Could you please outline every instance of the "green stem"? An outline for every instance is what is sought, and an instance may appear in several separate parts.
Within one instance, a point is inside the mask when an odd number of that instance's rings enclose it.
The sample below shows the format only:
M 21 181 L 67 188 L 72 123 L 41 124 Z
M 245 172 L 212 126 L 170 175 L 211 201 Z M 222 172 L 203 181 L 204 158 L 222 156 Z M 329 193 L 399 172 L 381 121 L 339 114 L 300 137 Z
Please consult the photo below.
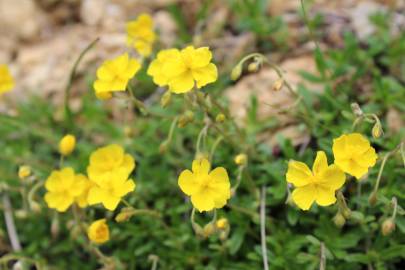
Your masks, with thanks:
M 65 122 L 70 126 L 71 126 L 72 120 L 72 113 L 70 108 L 69 103 L 70 94 L 74 79 L 75 79 L 77 67 L 84 56 L 99 40 L 99 38 L 97 38 L 91 42 L 80 54 L 78 58 L 76 60 L 70 72 L 69 79 L 64 91 L 65 94 L 64 99 L 65 118 Z

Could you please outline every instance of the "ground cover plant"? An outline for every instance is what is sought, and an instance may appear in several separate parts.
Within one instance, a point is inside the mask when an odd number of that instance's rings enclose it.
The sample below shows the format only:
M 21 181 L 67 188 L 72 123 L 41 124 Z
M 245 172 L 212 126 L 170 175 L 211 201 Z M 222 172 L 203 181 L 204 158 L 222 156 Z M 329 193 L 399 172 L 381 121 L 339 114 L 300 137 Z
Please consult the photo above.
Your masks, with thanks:
M 306 64 L 298 71 L 299 83 L 290 77 L 291 70 L 281 64 L 295 49 L 291 29 L 283 16 L 268 16 L 268 1 L 203 1 L 197 6 L 192 27 L 180 3 L 163 5 L 179 28 L 173 46 L 166 46 L 152 11 L 135 13 L 119 31 L 125 34 L 118 53 L 108 55 L 90 69 L 79 70 L 90 53 L 100 50 L 101 39 L 96 35 L 74 57 L 75 61 L 65 70 L 66 86 L 60 89 L 59 103 L 39 95 L 28 95 L 23 101 L 12 97 L 19 79 L 5 63 L 0 65 L 0 97 L 9 107 L 0 113 L 0 192 L 3 217 L 0 222 L 0 269 L 324 269 L 402 269 L 405 252 L 404 184 L 405 166 L 404 116 L 405 106 L 405 31 L 392 31 L 392 23 L 397 13 L 395 8 L 376 11 L 367 18 L 374 31 L 361 40 L 353 30 L 342 31 L 339 45 L 330 45 L 326 40 L 326 14 L 311 12 L 313 2 L 300 1 L 296 10 L 303 31 L 294 42 L 309 44 L 314 70 L 306 69 Z M 250 33 L 254 35 L 254 46 L 227 60 L 216 53 L 219 49 L 207 37 L 229 30 L 239 34 Z M 210 12 L 223 6 L 233 19 L 210 29 Z M 74 87 L 80 79 L 83 83 L 83 92 Z M 294 128 L 293 136 L 284 130 L 286 126 Z

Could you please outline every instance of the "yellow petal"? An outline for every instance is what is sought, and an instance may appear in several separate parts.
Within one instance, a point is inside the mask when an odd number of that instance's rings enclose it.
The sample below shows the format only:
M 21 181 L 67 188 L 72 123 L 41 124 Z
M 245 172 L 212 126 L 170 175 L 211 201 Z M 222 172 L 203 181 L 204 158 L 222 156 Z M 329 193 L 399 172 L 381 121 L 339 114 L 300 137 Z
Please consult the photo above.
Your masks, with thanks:
M 210 168 L 211 165 L 207 159 L 196 159 L 198 160 L 194 160 L 192 164 L 192 169 L 193 173 L 198 174 L 204 174 L 208 175 Z
M 356 177 L 358 180 L 368 172 L 368 168 L 360 165 L 354 160 L 350 159 L 342 159 L 344 160 L 337 159 L 336 161 L 335 159 L 335 164 L 338 165 L 340 169 L 349 174 Z
M 180 175 L 178 179 L 178 184 L 180 188 L 185 194 L 190 196 L 191 195 L 195 193 L 199 190 L 199 186 L 198 182 L 197 182 L 194 174 L 189 170 L 184 170 Z
M 98 93 L 108 92 L 112 89 L 113 85 L 113 82 L 111 81 L 107 81 L 97 80 L 93 83 L 93 87 L 97 94 Z
M 208 84 L 216 81 L 218 76 L 217 67 L 213 64 L 211 63 L 207 65 L 207 66 L 195 69 L 192 70 L 193 77 L 196 81 L 197 83 L 197 87 L 200 88 Z
M 193 69 L 200 68 L 207 66 L 210 62 L 212 58 L 212 54 L 208 47 L 201 47 L 192 51 L 192 61 L 191 66 Z
M 335 160 L 336 159 L 342 159 L 346 158 L 347 155 L 346 150 L 346 135 L 343 135 L 338 138 L 333 140 L 333 146 L 332 148 Z
M 335 203 L 336 202 L 335 191 L 332 189 L 321 187 L 318 186 L 317 191 L 318 191 L 316 199 L 316 203 L 320 205 L 321 206 L 327 206 Z
M 367 151 L 360 155 L 356 157 L 356 162 L 360 165 L 366 167 L 373 167 L 376 163 L 376 161 L 378 157 L 373 147 L 369 147 L 369 148 Z
M 312 173 L 306 164 L 298 161 L 291 160 L 288 165 L 288 169 L 287 171 L 286 178 L 287 182 L 294 184 L 297 187 L 304 186 L 310 183 L 313 176 Z
M 292 198 L 294 202 L 297 206 L 303 210 L 308 210 L 317 197 L 317 192 L 316 188 L 312 185 L 308 185 L 304 186 L 298 187 L 292 192 Z
M 118 197 L 122 197 L 129 193 L 130 192 L 132 192 L 135 188 L 136 187 L 135 182 L 131 179 L 128 180 L 123 183 L 123 184 L 116 188 L 115 192 L 113 193 Z
M 97 186 L 93 186 L 89 191 L 87 200 L 89 205 L 92 205 L 100 203 L 107 197 L 106 193 L 104 190 Z
M 194 80 L 192 74 L 188 72 L 185 72 L 180 75 L 169 79 L 168 83 L 170 91 L 177 94 L 184 93 L 185 93 L 191 90 L 194 86 Z
M 351 151 L 353 151 L 357 153 L 363 153 L 367 151 L 369 149 L 370 145 L 369 141 L 361 134 L 359 133 L 353 133 L 347 135 L 346 141 Z
M 126 77 L 124 78 L 129 78 L 129 79 L 133 77 L 139 70 L 141 66 L 139 62 L 135 59 L 130 59 L 128 63 L 128 65 L 126 69 L 123 73 L 122 76 Z
M 96 73 L 98 78 L 104 81 L 111 81 L 115 76 L 114 72 L 110 70 L 108 65 L 104 64 L 98 68 Z
M 115 210 L 118 205 L 120 201 L 120 197 L 110 196 L 106 196 L 102 202 L 102 203 L 106 209 L 110 210 L 111 211 Z
M 200 193 L 196 193 L 191 196 L 191 201 L 193 205 L 199 212 L 208 211 L 214 209 L 214 203 L 213 199 L 208 196 L 203 192 L 198 192 Z
M 318 151 L 317 154 L 316 158 L 313 165 L 313 171 L 314 175 L 316 175 L 320 173 L 326 169 L 327 169 L 328 166 L 327 159 L 326 155 L 324 151 Z
M 337 165 L 333 164 L 328 167 L 319 175 L 320 180 L 319 183 L 324 187 L 330 188 L 332 190 L 336 190 L 342 187 L 345 181 L 345 177 L 346 177 L 344 173 Z

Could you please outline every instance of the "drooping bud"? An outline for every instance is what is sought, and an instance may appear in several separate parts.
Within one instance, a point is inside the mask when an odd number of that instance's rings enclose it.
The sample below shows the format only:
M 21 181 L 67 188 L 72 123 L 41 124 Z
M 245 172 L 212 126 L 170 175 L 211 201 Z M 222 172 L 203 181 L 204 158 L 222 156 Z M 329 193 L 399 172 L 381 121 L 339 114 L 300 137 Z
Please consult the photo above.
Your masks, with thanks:
M 26 165 L 22 165 L 24 166 L 20 166 L 18 171 L 18 175 L 21 180 L 23 180 L 29 176 L 31 175 L 31 167 Z
M 217 123 L 221 123 L 225 121 L 226 118 L 224 114 L 220 113 L 216 116 L 216 119 L 215 119 Z
M 170 104 L 171 100 L 171 93 L 170 91 L 166 91 L 162 96 L 160 102 L 162 108 L 164 108 Z
M 248 70 L 250 73 L 257 72 L 259 69 L 259 63 L 255 62 L 253 62 L 248 65 Z
M 357 103 L 352 103 L 351 106 L 352 111 L 356 117 L 359 117 L 363 115 L 363 112 L 360 107 Z
M 242 166 L 247 164 L 248 157 L 246 156 L 248 155 L 241 153 L 243 154 L 239 154 L 235 157 L 234 161 L 237 165 Z
M 242 66 L 243 65 L 239 64 L 233 68 L 231 72 L 231 80 L 236 81 L 241 76 L 242 72 Z
M 372 129 L 372 134 L 373 138 L 377 138 L 376 139 L 381 137 L 383 133 L 382 125 L 381 124 L 379 120 L 377 120 Z
M 338 228 L 339 228 L 343 227 L 346 221 L 345 217 L 339 212 L 334 216 L 333 221 Z
M 194 113 L 192 111 L 188 110 L 185 113 L 179 117 L 178 123 L 178 127 L 181 128 L 185 127 L 188 123 L 192 122 L 194 118 Z
M 203 234 L 204 238 L 207 238 L 211 236 L 211 235 L 215 233 L 216 229 L 214 225 L 210 222 L 211 223 L 206 224 L 203 229 Z
M 161 154 L 165 153 L 168 147 L 169 143 L 170 142 L 166 140 L 162 142 L 159 147 L 159 153 Z
M 377 200 L 377 196 L 376 192 L 373 191 L 370 195 L 368 199 L 368 201 L 370 205 L 370 206 L 374 206 L 376 204 Z
M 217 220 L 216 225 L 217 228 L 221 230 L 222 230 L 226 229 L 229 225 L 228 220 L 225 218 L 219 218 L 221 219 Z
M 396 226 L 393 218 L 388 218 L 382 223 L 381 230 L 383 235 L 386 236 L 390 234 L 394 231 Z
M 284 84 L 284 79 L 280 78 L 277 80 L 276 80 L 272 87 L 272 91 L 275 91 L 276 92 L 281 90 Z

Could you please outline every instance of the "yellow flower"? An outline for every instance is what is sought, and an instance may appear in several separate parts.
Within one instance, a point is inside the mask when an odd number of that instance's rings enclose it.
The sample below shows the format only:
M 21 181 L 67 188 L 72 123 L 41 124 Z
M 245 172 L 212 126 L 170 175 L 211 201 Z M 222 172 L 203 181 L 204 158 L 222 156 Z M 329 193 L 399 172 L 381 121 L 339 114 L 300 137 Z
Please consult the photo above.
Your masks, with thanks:
M 116 171 L 115 173 L 111 173 L 108 181 L 100 182 L 91 187 L 88 194 L 87 200 L 90 206 L 91 205 L 102 203 L 105 208 L 112 211 L 116 209 L 122 197 L 135 189 L 135 182 L 131 179 L 127 178 L 126 174 L 122 174 L 122 171 Z
M 87 168 L 87 172 L 90 180 L 96 183 L 101 185 L 105 182 L 111 181 L 112 175 L 115 175 L 117 172 L 124 177 L 128 178 L 128 177 L 135 167 L 135 162 L 132 156 L 125 153 L 123 148 L 116 144 L 112 144 L 107 146 L 99 148 L 91 154 L 90 159 L 90 163 Z
M 75 147 L 76 143 L 76 137 L 70 134 L 67 134 L 60 140 L 59 145 L 59 151 L 61 155 L 66 156 L 70 155 L 73 151 Z
M 127 42 L 128 46 L 133 46 L 137 51 L 141 55 L 146 57 L 150 55 L 152 50 L 152 45 L 156 38 L 156 36 L 153 30 L 153 22 L 151 17 L 147 14 L 140 14 L 136 20 L 127 23 Z
M 135 161 L 130 155 L 125 153 L 123 147 L 113 144 L 98 149 L 91 154 L 90 159 L 90 163 L 87 169 L 88 175 L 90 179 L 94 184 L 89 190 L 87 200 L 90 205 L 101 203 L 109 210 L 115 210 L 122 197 L 135 189 L 135 184 L 133 180 L 128 178 L 130 174 L 135 167 Z
M 138 72 L 141 66 L 139 62 L 135 59 L 129 57 L 127 52 L 111 60 L 106 60 L 97 70 L 97 79 L 93 85 L 97 97 L 103 99 L 107 99 L 111 97 L 111 92 L 120 91 L 125 91 L 129 80 Z
M 335 191 L 343 185 L 345 181 L 345 174 L 337 165 L 333 164 L 328 166 L 326 154 L 322 151 L 318 151 L 313 165 L 312 172 L 311 171 L 306 164 L 296 161 L 290 161 L 288 165 L 288 170 L 286 176 L 287 182 L 291 183 L 296 187 L 292 193 L 292 198 L 298 207 L 304 210 L 308 210 L 315 200 L 319 206 L 327 206 L 336 202 Z
M 75 198 L 75 201 L 80 208 L 84 208 L 88 206 L 88 194 L 90 190 L 94 185 L 94 183 L 86 178 L 86 181 L 84 181 L 82 192 Z
M 155 82 L 160 86 L 168 85 L 171 92 L 178 93 L 184 93 L 192 90 L 194 86 L 200 88 L 217 80 L 218 74 L 216 66 L 211 62 L 212 54 L 208 47 L 203 47 L 196 49 L 192 46 L 189 46 L 180 51 L 176 49 L 165 50 L 160 52 L 157 58 L 151 64 L 148 70 L 148 74 L 152 76 Z
M 18 175 L 21 180 L 22 180 L 26 178 L 31 175 L 31 167 L 26 165 L 22 165 L 24 166 L 20 166 L 18 171 Z
M 349 174 L 355 176 L 358 180 L 367 173 L 369 168 L 373 167 L 375 164 L 378 156 L 377 155 L 374 148 L 370 146 L 370 142 L 362 135 L 358 133 L 353 133 L 351 134 L 343 135 L 338 138 L 333 140 L 333 152 L 335 160 L 335 164 L 339 166 L 343 171 Z
M 202 159 L 200 160 L 194 160 L 192 164 L 192 171 L 188 170 L 184 170 L 180 175 L 178 179 L 178 184 L 183 192 L 187 195 L 191 197 L 191 201 L 194 207 L 201 212 L 213 210 L 215 208 L 222 208 L 230 197 L 230 184 L 228 175 L 226 169 L 222 167 L 216 168 L 210 172 L 210 162 L 206 159 Z
M 88 231 L 88 238 L 93 242 L 99 244 L 101 244 L 109 240 L 110 238 L 109 228 L 107 224 L 106 223 L 106 219 L 100 219 L 95 221 L 89 226 Z
M 66 211 L 75 200 L 76 197 L 80 195 L 83 191 L 86 181 L 88 181 L 85 176 L 80 174 L 76 175 L 74 171 L 71 167 L 67 167 L 60 170 L 54 170 L 48 178 L 45 183 L 45 188 L 47 189 L 47 193 L 45 195 L 45 200 L 49 208 L 53 208 L 60 212 Z
M 15 85 L 14 80 L 12 77 L 8 68 L 7 65 L 1 64 L 0 65 L 0 95 L 11 90 L 14 86 Z

